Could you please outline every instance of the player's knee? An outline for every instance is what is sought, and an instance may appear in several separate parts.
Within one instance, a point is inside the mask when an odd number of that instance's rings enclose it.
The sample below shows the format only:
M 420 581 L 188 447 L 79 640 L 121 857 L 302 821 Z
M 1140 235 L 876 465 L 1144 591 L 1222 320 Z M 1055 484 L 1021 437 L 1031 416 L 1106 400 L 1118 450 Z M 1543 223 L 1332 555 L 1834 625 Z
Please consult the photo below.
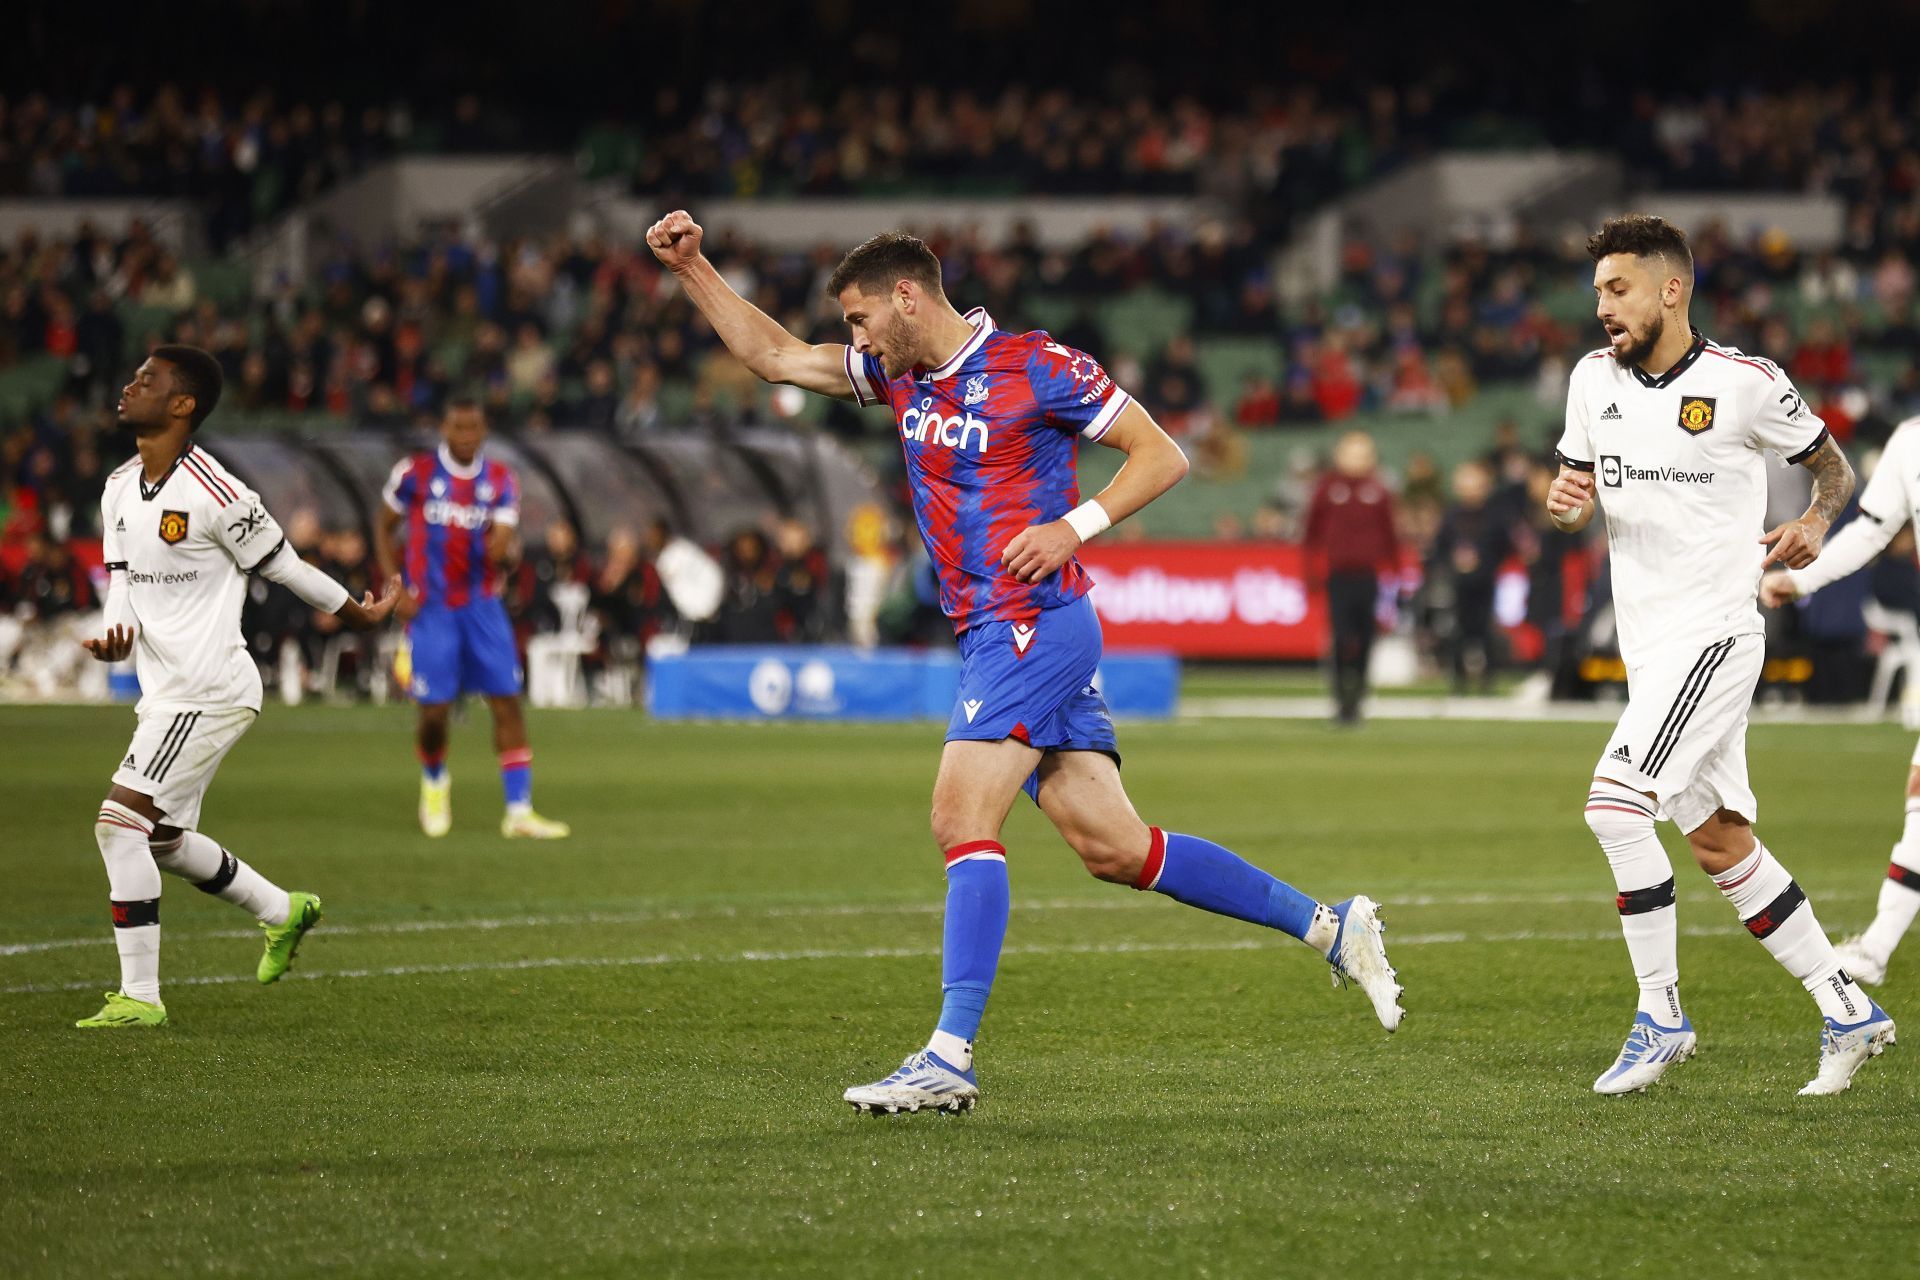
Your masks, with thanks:
M 943 853 L 961 844 L 979 840 L 993 839 L 998 835 L 958 806 L 947 804 L 936 798 L 930 813 L 929 828 L 936 844 Z
M 1720 810 L 1710 819 L 1688 835 L 1689 846 L 1701 868 L 1711 874 L 1716 874 L 1729 868 L 1752 851 L 1754 841 L 1750 826 L 1743 817 L 1728 810 Z
M 1655 815 L 1652 800 L 1619 784 L 1595 782 L 1590 789 L 1583 817 L 1602 849 L 1609 852 L 1632 846 L 1654 835 Z
M 1131 885 L 1137 881 L 1146 856 L 1147 839 L 1144 835 L 1136 848 L 1134 842 L 1116 838 L 1112 833 L 1077 829 L 1062 832 L 1090 874 L 1103 881 Z

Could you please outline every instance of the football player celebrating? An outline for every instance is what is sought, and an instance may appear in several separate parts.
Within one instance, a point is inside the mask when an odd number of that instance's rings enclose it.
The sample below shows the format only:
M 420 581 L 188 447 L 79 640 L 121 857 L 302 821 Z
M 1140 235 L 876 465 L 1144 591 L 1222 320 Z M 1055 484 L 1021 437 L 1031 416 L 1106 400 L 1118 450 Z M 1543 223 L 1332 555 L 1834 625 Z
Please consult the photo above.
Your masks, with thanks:
M 1754 586 L 1768 564 L 1803 568 L 1819 557 L 1826 530 L 1851 493 L 1853 476 L 1845 457 L 1776 364 L 1710 342 L 1688 325 L 1693 262 L 1683 232 L 1655 216 L 1631 215 L 1608 221 L 1589 241 L 1598 315 L 1611 344 L 1580 359 L 1571 376 L 1558 474 L 1547 495 L 1548 513 L 1563 530 L 1581 530 L 1599 507 L 1605 511 L 1619 647 L 1628 673 L 1629 701 L 1593 775 L 1584 815 L 1613 869 L 1622 926 L 1641 991 L 1638 1011 L 1619 1057 L 1593 1084 L 1604 1095 L 1642 1090 L 1693 1053 L 1697 1036 L 1679 1001 L 1674 874 L 1654 826 L 1664 816 L 1685 832 L 1693 854 L 1757 939 L 1811 993 L 1825 1018 L 1819 1070 L 1802 1094 L 1842 1093 L 1861 1064 L 1893 1040 L 1894 1023 L 1849 977 L 1800 886 L 1751 829 L 1759 811 L 1747 778 L 1744 732 L 1765 649 Z M 1805 515 L 1763 533 L 1766 489 L 1764 448 L 1813 472 L 1813 499 Z
M 154 1027 L 169 1020 L 159 990 L 159 910 L 163 869 L 254 914 L 267 936 L 256 974 L 260 983 L 273 983 L 287 970 L 303 937 L 321 918 L 321 900 L 311 893 L 287 892 L 198 829 L 202 800 L 221 761 L 255 719 L 261 706 L 262 684 L 239 627 L 249 574 L 282 584 L 315 609 L 335 614 L 349 627 L 363 631 L 384 624 L 400 597 L 400 582 L 390 579 L 379 599 L 352 600 L 344 587 L 297 557 L 258 497 L 191 439 L 218 402 L 223 382 L 219 362 L 198 347 L 163 344 L 141 365 L 119 400 L 118 422 L 135 433 L 138 454 L 108 477 L 102 499 L 103 549 L 109 578 L 104 637 L 82 642 L 95 659 L 112 662 L 133 655 L 142 691 L 134 736 L 98 814 L 94 833 L 108 873 L 122 984 L 97 1014 L 76 1024 L 83 1028 Z
M 1845 526 L 1810 567 L 1769 572 L 1761 582 L 1761 600 L 1772 607 L 1807 596 L 1857 571 L 1876 557 L 1907 522 L 1920 516 L 1920 417 L 1905 421 L 1894 431 L 1861 495 L 1859 516 Z M 1880 888 L 1875 918 L 1864 934 L 1846 940 L 1836 949 L 1847 971 L 1863 984 L 1882 984 L 1892 954 L 1920 910 L 1920 749 L 1917 745 L 1908 771 L 1903 838 L 1893 846 L 1887 872 Z
M 939 575 L 941 605 L 958 632 L 963 668 L 932 797 L 932 833 L 945 859 L 948 884 L 942 966 L 943 1006 L 930 1042 L 887 1078 L 844 1093 L 857 1110 L 970 1110 L 978 1096 L 972 1049 L 1006 934 L 1010 893 L 1002 824 L 1020 791 L 1031 796 L 1095 876 L 1288 933 L 1305 942 L 1364 990 L 1388 1031 L 1403 1017 L 1374 902 L 1361 895 L 1327 907 L 1213 842 L 1149 826 L 1138 817 L 1121 783 L 1115 732 L 1094 681 L 1102 639 L 1076 548 L 1169 490 L 1188 470 L 1179 446 L 1088 356 L 1038 333 L 1004 333 L 981 309 L 962 315 L 946 299 L 938 259 L 923 242 L 901 232 L 878 235 L 847 254 L 827 284 L 853 334 L 851 345 L 803 343 L 733 291 L 701 252 L 702 229 L 682 210 L 652 225 L 645 238 L 734 354 L 760 378 L 891 411 L 902 441 L 917 525 Z M 1082 438 L 1121 450 L 1127 461 L 1094 500 L 1078 502 L 1076 456 Z

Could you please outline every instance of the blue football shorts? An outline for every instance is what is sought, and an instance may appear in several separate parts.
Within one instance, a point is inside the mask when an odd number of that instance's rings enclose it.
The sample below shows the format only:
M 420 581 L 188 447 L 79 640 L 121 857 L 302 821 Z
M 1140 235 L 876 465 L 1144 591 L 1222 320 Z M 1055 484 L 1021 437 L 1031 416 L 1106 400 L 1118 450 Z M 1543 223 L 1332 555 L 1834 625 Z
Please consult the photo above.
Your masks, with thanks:
M 476 692 L 489 696 L 513 696 L 521 693 L 523 676 L 512 627 L 501 601 L 486 597 L 460 607 L 428 606 L 408 624 L 412 671 L 411 694 L 416 702 L 427 704 L 449 703 L 465 693 Z
M 1075 750 L 1098 751 L 1120 762 L 1111 714 L 1094 681 L 1102 650 L 1102 631 L 1091 599 L 1084 598 L 1044 611 L 1030 621 L 998 621 L 975 625 L 960 635 L 962 667 L 958 693 L 946 736 L 946 741 L 1018 739 L 1044 751 Z M 1024 783 L 1026 792 L 1037 800 L 1038 770 Z

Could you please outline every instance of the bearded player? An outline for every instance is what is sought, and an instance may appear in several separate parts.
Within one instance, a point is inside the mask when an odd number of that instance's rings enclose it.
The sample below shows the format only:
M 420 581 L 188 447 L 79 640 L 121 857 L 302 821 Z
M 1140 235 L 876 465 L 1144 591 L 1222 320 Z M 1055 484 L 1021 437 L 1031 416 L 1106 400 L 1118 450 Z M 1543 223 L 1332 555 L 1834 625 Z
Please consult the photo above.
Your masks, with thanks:
M 969 1110 L 979 1096 L 972 1051 L 1007 929 L 1010 889 L 1001 825 L 1024 789 L 1095 876 L 1287 933 L 1305 942 L 1364 990 L 1388 1031 L 1403 1017 L 1374 902 L 1363 895 L 1326 907 L 1215 843 L 1149 826 L 1137 816 L 1121 783 L 1115 732 L 1095 682 L 1101 635 L 1076 548 L 1172 488 L 1188 469 L 1178 445 L 1088 356 L 1036 333 L 1003 333 L 981 309 L 960 315 L 943 293 L 939 261 L 923 242 L 901 232 L 878 235 L 847 254 L 827 284 L 852 332 L 852 345 L 804 343 L 734 292 L 700 251 L 702 229 L 683 211 L 650 227 L 646 239 L 735 355 L 761 379 L 892 411 L 902 440 L 919 530 L 939 574 L 941 606 L 957 630 L 964 667 L 933 792 L 931 824 L 947 873 L 941 1012 L 930 1042 L 885 1079 L 844 1093 L 857 1110 Z M 1078 503 L 1075 459 L 1081 438 L 1121 450 L 1127 461 L 1096 499 Z
M 1698 1038 L 1679 1001 L 1674 873 L 1654 826 L 1663 816 L 1684 831 L 1693 855 L 1757 940 L 1812 995 L 1824 1018 L 1819 1068 L 1801 1094 L 1835 1094 L 1847 1089 L 1857 1068 L 1894 1039 L 1894 1023 L 1849 976 L 1793 877 L 1752 831 L 1759 809 L 1748 782 L 1745 741 L 1748 711 L 1765 653 L 1755 589 L 1769 564 L 1803 570 L 1820 556 L 1825 533 L 1852 491 L 1853 470 L 1778 366 L 1706 340 L 1688 324 L 1694 265 L 1683 232 L 1655 216 L 1631 215 L 1608 221 L 1589 241 L 1597 313 L 1611 344 L 1579 360 L 1571 376 L 1559 472 L 1547 496 L 1548 513 L 1564 531 L 1585 528 L 1597 507 L 1605 511 L 1619 647 L 1628 673 L 1629 702 L 1594 771 L 1584 814 L 1614 873 L 1620 918 L 1640 989 L 1639 1007 L 1619 1057 L 1593 1084 L 1602 1095 L 1641 1091 L 1693 1054 Z M 1803 516 L 1765 532 L 1765 449 L 1813 473 L 1812 501 Z
M 1910 519 L 1920 528 L 1920 417 L 1905 421 L 1894 431 L 1861 495 L 1859 516 L 1838 533 L 1816 562 L 1807 568 L 1771 571 L 1761 583 L 1761 602 L 1773 607 L 1807 596 L 1861 569 L 1880 554 Z M 1836 950 L 1848 971 L 1863 984 L 1883 983 L 1892 954 L 1920 911 L 1920 749 L 1917 745 L 1907 777 L 1904 827 L 1900 841 L 1893 846 L 1886 874 L 1880 886 L 1875 918 L 1863 935 L 1845 940 Z
M 82 642 L 95 659 L 114 662 L 133 655 L 142 691 L 133 739 L 100 807 L 94 831 L 108 874 L 122 984 L 97 1014 L 76 1024 L 83 1028 L 157 1027 L 169 1021 L 159 988 L 160 902 L 164 870 L 255 915 L 266 936 L 256 975 L 263 984 L 285 974 L 302 939 L 321 919 L 321 900 L 311 893 L 285 891 L 197 828 L 204 796 L 220 763 L 258 715 L 263 687 L 239 626 L 250 574 L 284 585 L 314 609 L 333 613 L 354 630 L 383 625 L 401 596 L 399 580 L 390 579 L 380 599 L 353 600 L 341 584 L 299 559 L 259 498 L 191 438 L 219 401 L 223 378 L 217 360 L 196 347 L 163 344 L 141 365 L 119 400 L 118 422 L 135 433 L 138 455 L 109 475 L 102 498 L 103 551 L 110 578 L 103 638 Z

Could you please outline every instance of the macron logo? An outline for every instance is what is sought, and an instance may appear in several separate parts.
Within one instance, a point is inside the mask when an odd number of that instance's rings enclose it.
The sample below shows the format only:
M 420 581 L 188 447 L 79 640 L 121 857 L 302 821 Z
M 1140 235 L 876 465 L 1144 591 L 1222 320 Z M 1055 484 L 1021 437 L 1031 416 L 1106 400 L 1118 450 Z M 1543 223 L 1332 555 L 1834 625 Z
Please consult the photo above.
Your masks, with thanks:
M 968 723 L 972 723 L 983 703 L 980 699 L 965 700 L 962 705 L 965 712 Z
M 1017 652 L 1024 653 L 1034 637 L 1035 631 L 1033 626 L 1029 624 L 1015 624 L 1012 629 L 1012 634 Z

